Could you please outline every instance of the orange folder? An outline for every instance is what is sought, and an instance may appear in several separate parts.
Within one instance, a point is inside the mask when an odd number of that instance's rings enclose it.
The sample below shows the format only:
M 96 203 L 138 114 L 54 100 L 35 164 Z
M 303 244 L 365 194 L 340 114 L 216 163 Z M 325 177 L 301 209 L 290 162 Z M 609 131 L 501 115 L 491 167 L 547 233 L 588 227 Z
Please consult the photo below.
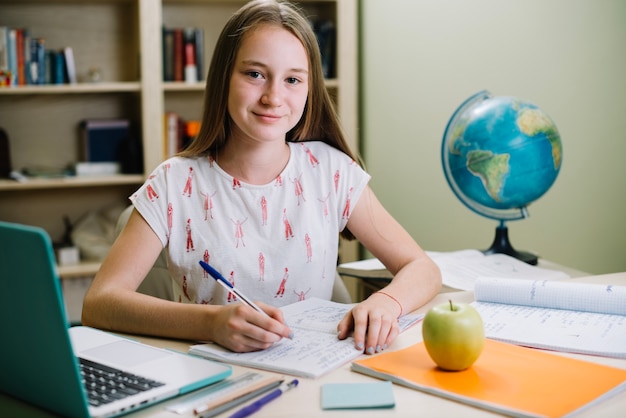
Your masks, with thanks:
M 509 344 L 487 339 L 481 356 L 468 370 L 451 372 L 437 368 L 426 352 L 423 342 L 395 352 L 388 352 L 352 362 L 352 370 L 407 386 L 419 390 L 508 415 L 524 417 L 561 417 L 602 400 L 626 388 L 626 370 L 562 356 L 548 352 Z

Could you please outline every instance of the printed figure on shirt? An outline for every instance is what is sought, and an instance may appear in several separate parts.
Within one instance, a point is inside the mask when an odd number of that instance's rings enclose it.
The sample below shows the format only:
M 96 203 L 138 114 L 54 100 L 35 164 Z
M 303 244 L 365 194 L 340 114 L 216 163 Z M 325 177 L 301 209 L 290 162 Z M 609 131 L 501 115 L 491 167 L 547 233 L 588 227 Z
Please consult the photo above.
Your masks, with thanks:
M 286 283 L 289 277 L 288 268 L 285 268 L 283 277 L 281 281 L 278 289 L 274 297 L 278 297 L 282 298 L 283 297 L 285 293 Z
M 204 198 L 203 204 L 203 208 L 205 212 L 204 220 L 208 220 L 208 218 L 213 219 L 213 212 L 212 214 L 213 204 L 212 198 L 216 193 L 215 191 L 213 194 L 201 192 L 201 194 Z
M 297 198 L 298 206 L 300 206 L 301 200 L 306 201 L 305 197 L 304 196 L 303 188 L 300 180 L 301 174 L 300 176 L 291 181 L 294 183 L 294 188 L 295 194 Z
M 350 215 L 351 195 L 353 190 L 352 186 L 349 190 L 345 205 L 343 212 L 342 217 L 347 219 Z
M 312 167 L 316 167 L 319 163 L 319 162 L 308 147 L 303 143 L 302 142 L 302 147 L 304 148 L 306 153 L 308 157 L 309 162 L 311 166 Z
M 191 196 L 192 190 L 192 186 L 193 168 L 189 166 L 189 171 L 187 179 L 185 183 L 185 186 L 183 190 L 183 195 L 187 195 L 189 197 Z
M 311 239 L 308 233 L 305 233 L 305 239 L 304 237 L 306 252 L 306 258 L 308 264 L 312 261 L 312 252 Z
M 210 264 L 210 256 L 208 250 L 205 250 L 202 258 L 205 263 Z M 203 278 L 209 278 L 209 275 L 207 271 L 203 269 Z
M 236 301 L 237 299 L 236 295 L 232 292 L 229 291 L 228 293 L 227 300 L 228 303 Z M 229 276 L 228 280 L 234 288 L 235 285 L 234 272 L 234 271 L 231 271 Z
M 187 221 L 185 228 L 187 240 L 186 238 L 186 250 L 187 252 L 191 251 L 195 251 L 192 236 L 192 229 L 190 224 L 191 220 L 192 219 L 188 218 Z
M 287 208 L 283 209 L 283 219 L 285 234 L 285 239 L 288 240 L 294 237 L 293 231 L 291 225 L 287 216 Z
M 307 291 L 303 291 L 297 292 L 294 290 L 294 295 L 295 293 L 298 297 L 298 301 L 304 301 L 307 293 L 311 290 L 310 287 Z
M 265 257 L 263 253 L 259 252 L 258 258 L 259 272 L 259 281 L 264 281 L 265 279 Z
M 322 202 L 323 206 L 323 213 L 324 219 L 328 219 L 329 215 L 328 199 L 330 194 L 327 194 L 326 197 L 322 198 L 318 198 L 318 201 Z
M 235 237 L 235 247 L 239 249 L 239 244 L 241 241 L 241 243 L 245 248 L 245 243 L 243 239 L 244 235 L 243 228 L 242 224 L 246 222 L 248 218 L 245 218 L 243 221 L 230 219 L 232 220 L 230 221 L 235 225 L 235 229 L 234 233 Z
M 265 196 L 262 196 L 260 201 L 261 211 L 261 224 L 263 225 L 267 225 L 267 215 L 268 217 L 267 208 L 267 200 Z

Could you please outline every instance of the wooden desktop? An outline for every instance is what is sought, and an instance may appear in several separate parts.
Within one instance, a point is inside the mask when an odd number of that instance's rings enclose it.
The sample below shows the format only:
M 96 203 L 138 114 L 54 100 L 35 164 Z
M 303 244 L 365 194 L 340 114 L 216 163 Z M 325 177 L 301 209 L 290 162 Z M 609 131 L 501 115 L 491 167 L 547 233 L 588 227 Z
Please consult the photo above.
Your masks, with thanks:
M 371 382 L 376 379 L 350 371 L 350 364 L 346 365 L 318 379 L 300 379 L 300 385 L 267 405 L 253 416 L 260 417 L 339 417 L 343 418 L 362 417 L 411 417 L 415 416 L 478 417 L 501 416 L 494 413 L 397 385 L 393 386 L 396 405 L 394 409 L 378 410 L 343 410 L 325 411 L 321 409 L 321 386 L 326 383 Z M 577 415 L 581 417 L 615 417 L 622 416 L 626 410 L 626 392 L 622 392 Z M 0 410 L 3 416 L 52 416 L 31 406 L 0 394 Z M 139 417 L 157 417 L 168 418 L 183 417 L 164 409 L 169 404 L 180 402 L 180 397 L 137 412 L 128 416 Z M 626 272 L 613 274 L 572 278 L 571 281 L 619 285 L 626 285 Z M 411 345 L 421 340 L 421 323 L 402 333 L 388 350 L 397 350 Z M 450 298 L 458 302 L 472 302 L 473 292 L 441 293 L 417 312 L 426 312 L 431 306 L 444 302 Z M 132 336 L 134 338 L 153 345 L 186 352 L 191 342 Z M 563 355 L 626 369 L 626 359 L 616 359 L 612 358 L 558 353 Z M 233 376 L 237 376 L 250 370 L 244 367 L 233 366 Z M 219 415 L 219 417 L 228 417 L 234 410 Z

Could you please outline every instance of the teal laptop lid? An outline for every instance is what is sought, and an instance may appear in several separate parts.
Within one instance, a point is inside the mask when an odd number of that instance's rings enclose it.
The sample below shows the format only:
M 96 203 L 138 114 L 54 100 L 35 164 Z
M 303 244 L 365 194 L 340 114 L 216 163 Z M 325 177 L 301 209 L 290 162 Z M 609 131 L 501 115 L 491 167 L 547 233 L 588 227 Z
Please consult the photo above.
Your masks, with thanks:
M 2 342 L 0 344 L 0 391 L 64 417 L 108 417 L 120 415 L 205 386 L 224 379 L 232 374 L 232 366 L 148 345 L 110 333 L 83 326 L 69 327 L 51 241 L 46 232 L 36 227 L 0 222 L 0 281 L 4 300 L 0 304 Z M 82 385 L 77 356 L 85 359 L 161 382 L 160 386 L 98 406 L 89 405 Z
M 87 402 L 84 395 L 77 364 L 67 330 L 68 326 L 59 278 L 56 272 L 56 266 L 50 238 L 44 230 L 29 226 L 0 222 L 0 281 L 4 297 L 0 308 L 2 342 L 0 346 L 0 390 L 13 396 L 68 417 L 89 417 Z

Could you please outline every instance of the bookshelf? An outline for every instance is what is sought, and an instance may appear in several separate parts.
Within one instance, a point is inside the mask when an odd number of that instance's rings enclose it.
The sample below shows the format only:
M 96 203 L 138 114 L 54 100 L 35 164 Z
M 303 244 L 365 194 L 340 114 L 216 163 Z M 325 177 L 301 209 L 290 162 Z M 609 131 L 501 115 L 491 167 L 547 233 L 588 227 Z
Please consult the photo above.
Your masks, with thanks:
M 85 118 L 125 118 L 130 120 L 133 131 L 141 140 L 143 148 L 144 174 L 85 178 L 40 179 L 23 182 L 0 180 L 0 219 L 40 226 L 47 230 L 54 242 L 59 240 L 64 232 L 63 215 L 75 221 L 88 212 L 115 205 L 126 205 L 128 197 L 163 159 L 163 116 L 166 111 L 173 111 L 188 119 L 201 118 L 204 83 L 162 82 L 162 25 L 173 27 L 198 27 L 204 30 L 204 70 L 208 69 L 212 48 L 224 22 L 246 1 L 235 0 L 0 0 L 0 26 L 28 28 L 30 36 L 43 37 L 47 48 L 60 49 L 69 46 L 73 48 L 78 84 L 0 87 L 0 125 L 9 135 L 12 169 L 34 166 L 60 168 L 78 160 L 78 124 Z M 336 29 L 336 76 L 327 80 L 328 88 L 334 98 L 348 137 L 355 148 L 358 144 L 357 77 L 357 0 L 304 0 L 297 2 L 309 16 L 332 20 Z M 93 274 L 96 268 L 93 262 L 85 262 L 80 266 L 60 269 L 61 276 L 67 278 Z M 355 243 L 342 243 L 341 262 L 356 260 L 359 251 Z M 87 74 L 91 67 L 98 67 L 102 81 L 89 83 Z

